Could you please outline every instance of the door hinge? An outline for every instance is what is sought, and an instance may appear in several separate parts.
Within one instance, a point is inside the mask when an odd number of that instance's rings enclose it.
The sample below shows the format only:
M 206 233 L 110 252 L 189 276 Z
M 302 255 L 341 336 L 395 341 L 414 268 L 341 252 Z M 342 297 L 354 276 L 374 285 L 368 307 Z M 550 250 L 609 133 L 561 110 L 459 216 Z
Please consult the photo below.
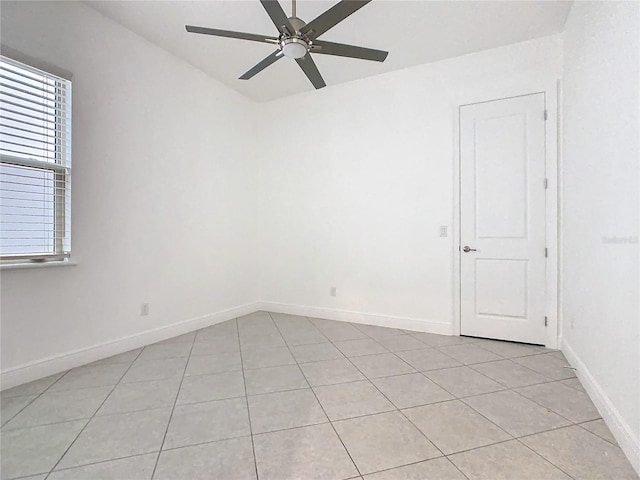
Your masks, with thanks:
M 548 113 L 546 109 L 544 111 L 544 120 L 546 121 L 548 118 Z
M 548 256 L 548 248 L 545 247 L 544 254 L 546 259 Z
M 544 323 L 545 327 L 548 326 L 548 319 L 546 315 L 544 318 Z
M 544 188 L 547 189 L 548 189 L 548 180 L 546 177 L 544 180 Z

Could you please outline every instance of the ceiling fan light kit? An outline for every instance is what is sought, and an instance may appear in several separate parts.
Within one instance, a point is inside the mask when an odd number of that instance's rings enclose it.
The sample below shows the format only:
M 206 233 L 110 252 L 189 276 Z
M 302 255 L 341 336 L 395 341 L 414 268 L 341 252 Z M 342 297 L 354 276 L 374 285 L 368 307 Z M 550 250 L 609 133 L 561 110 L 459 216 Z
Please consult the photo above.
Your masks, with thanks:
M 296 0 L 292 0 L 292 16 L 288 18 L 277 0 L 260 0 L 260 2 L 278 30 L 278 37 L 271 37 L 262 35 L 186 25 L 187 32 L 276 44 L 279 48 L 253 67 L 239 78 L 243 80 L 248 80 L 267 67 L 283 57 L 295 59 L 299 66 L 316 89 L 322 88 L 326 85 L 310 54 L 323 54 L 383 62 L 386 58 L 389 52 L 361 47 L 317 40 L 318 37 L 372 0 L 343 0 L 338 3 L 307 24 L 296 16 Z
M 285 38 L 280 41 L 280 47 L 283 55 L 289 58 L 297 59 L 305 56 L 310 48 L 308 43 L 304 40 L 296 37 L 290 38 Z

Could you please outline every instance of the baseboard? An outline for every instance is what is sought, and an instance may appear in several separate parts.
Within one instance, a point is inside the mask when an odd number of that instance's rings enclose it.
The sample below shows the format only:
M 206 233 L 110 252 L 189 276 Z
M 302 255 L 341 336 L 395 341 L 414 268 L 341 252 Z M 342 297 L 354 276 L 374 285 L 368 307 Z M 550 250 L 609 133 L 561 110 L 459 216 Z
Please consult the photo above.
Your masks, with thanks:
M 355 323 L 410 330 L 422 332 L 446 335 L 453 335 L 453 327 L 451 323 L 403 317 L 391 316 L 376 314 L 318 307 L 287 304 L 268 302 L 259 302 L 259 309 L 277 313 L 281 313 Z
M 80 366 L 134 349 L 164 340 L 257 311 L 258 303 L 249 303 L 241 306 L 194 318 L 170 325 L 149 330 L 125 337 L 62 354 L 49 357 L 0 372 L 0 389 L 4 390 L 19 385 Z
M 625 421 L 611 401 L 606 393 L 567 341 L 562 339 L 561 349 L 570 364 L 576 369 L 576 373 L 598 410 L 606 424 L 638 474 L 640 474 L 640 441 L 634 434 L 630 427 Z

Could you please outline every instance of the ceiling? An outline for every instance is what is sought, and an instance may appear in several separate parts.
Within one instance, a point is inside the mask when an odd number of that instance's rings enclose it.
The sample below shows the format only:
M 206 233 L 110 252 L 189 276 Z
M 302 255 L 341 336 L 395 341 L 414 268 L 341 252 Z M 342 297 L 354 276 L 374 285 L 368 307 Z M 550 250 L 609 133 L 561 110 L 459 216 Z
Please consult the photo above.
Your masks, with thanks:
M 320 39 L 390 51 L 387 60 L 383 63 L 323 55 L 314 55 L 314 59 L 328 86 L 404 68 L 561 32 L 571 6 L 571 1 L 430 1 L 374 0 L 323 35 Z M 275 28 L 258 0 L 172 1 L 116 1 L 87 1 L 90 6 L 237 91 L 255 100 L 265 101 L 314 89 L 294 60 L 284 58 L 246 82 L 237 78 L 275 50 L 273 45 L 241 40 L 186 33 L 185 24 L 277 36 Z M 337 2 L 322 0 L 298 0 L 297 16 L 308 22 Z M 291 1 L 280 1 L 286 14 L 291 15 Z

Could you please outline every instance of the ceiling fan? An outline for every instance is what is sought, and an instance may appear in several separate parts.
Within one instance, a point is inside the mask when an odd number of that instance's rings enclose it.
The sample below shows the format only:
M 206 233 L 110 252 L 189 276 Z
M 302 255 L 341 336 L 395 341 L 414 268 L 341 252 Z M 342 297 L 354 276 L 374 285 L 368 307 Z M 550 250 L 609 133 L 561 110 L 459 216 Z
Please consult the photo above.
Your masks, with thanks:
M 283 57 L 294 58 L 316 89 L 322 88 L 326 85 L 316 65 L 311 57 L 310 53 L 331 55 L 383 62 L 387 58 L 388 52 L 355 46 L 318 40 L 319 37 L 372 0 L 343 0 L 332 7 L 307 24 L 296 16 L 296 0 L 292 0 L 292 16 L 288 18 L 277 0 L 259 0 L 278 30 L 278 37 L 186 25 L 187 32 L 242 39 L 277 45 L 277 49 L 249 70 L 239 78 L 243 80 L 248 80 L 267 67 Z

